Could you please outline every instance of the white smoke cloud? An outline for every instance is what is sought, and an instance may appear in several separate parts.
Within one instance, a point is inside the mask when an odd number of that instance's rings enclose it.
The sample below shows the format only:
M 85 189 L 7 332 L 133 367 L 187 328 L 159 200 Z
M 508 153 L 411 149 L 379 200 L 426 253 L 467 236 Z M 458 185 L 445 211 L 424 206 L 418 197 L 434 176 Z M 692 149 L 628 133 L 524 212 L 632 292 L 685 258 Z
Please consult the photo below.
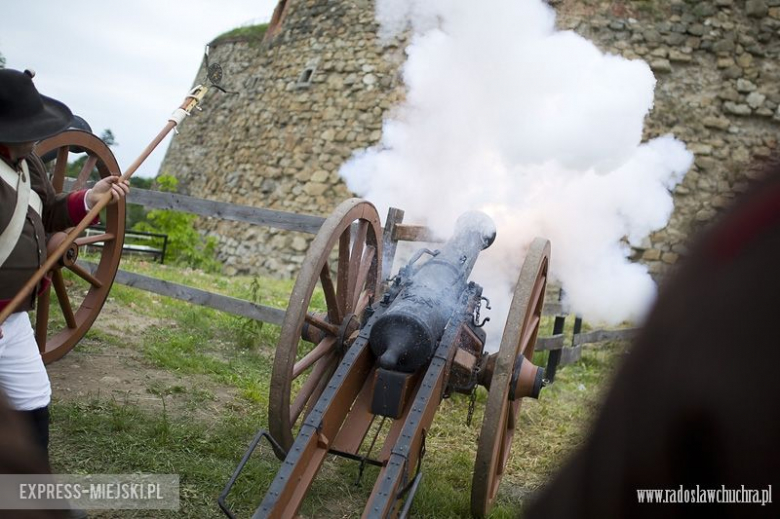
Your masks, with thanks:
M 408 96 L 385 123 L 380 145 L 357 153 L 340 171 L 350 189 L 375 203 L 383 216 L 391 205 L 406 210 L 406 222 L 427 224 L 447 236 L 458 216 L 468 210 L 483 210 L 495 219 L 499 234 L 493 247 L 482 254 L 473 278 L 485 287 L 485 294 L 497 300 L 493 321 L 502 325 L 505 313 L 526 249 L 536 235 L 552 240 L 552 275 L 563 284 L 571 309 L 594 321 L 613 323 L 640 318 L 655 295 L 655 286 L 644 266 L 628 262 L 629 243 L 635 244 L 667 222 L 673 208 L 671 191 L 691 165 L 692 156 L 681 143 L 669 135 L 641 144 L 644 117 L 652 107 L 655 79 L 646 62 L 601 53 L 592 43 L 572 32 L 555 30 L 555 12 L 540 0 L 496 0 L 488 5 L 468 0 L 377 0 L 377 17 L 385 40 L 409 29 L 412 34 L 403 73 Z

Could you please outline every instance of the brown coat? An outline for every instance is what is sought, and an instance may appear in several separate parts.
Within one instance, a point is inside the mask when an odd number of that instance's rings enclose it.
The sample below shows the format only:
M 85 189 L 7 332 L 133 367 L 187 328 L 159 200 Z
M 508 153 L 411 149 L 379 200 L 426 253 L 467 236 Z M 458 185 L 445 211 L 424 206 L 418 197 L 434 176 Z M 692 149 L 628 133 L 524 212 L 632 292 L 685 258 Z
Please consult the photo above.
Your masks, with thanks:
M 46 234 L 63 230 L 78 223 L 78 218 L 83 216 L 84 191 L 68 194 L 56 194 L 46 174 L 46 170 L 40 158 L 33 154 L 26 158 L 31 178 L 31 187 L 40 196 L 43 206 L 42 215 L 38 215 L 34 210 L 28 207 L 26 219 L 20 238 L 15 248 L 0 269 L 0 308 L 16 295 L 23 286 L 46 260 Z M 0 232 L 6 229 L 12 217 L 17 197 L 15 189 L 0 179 Z M 25 303 L 21 304 L 17 311 L 25 311 L 34 307 L 35 294 L 31 294 Z M 20 172 L 20 166 L 12 164 L 0 154 L 0 158 Z

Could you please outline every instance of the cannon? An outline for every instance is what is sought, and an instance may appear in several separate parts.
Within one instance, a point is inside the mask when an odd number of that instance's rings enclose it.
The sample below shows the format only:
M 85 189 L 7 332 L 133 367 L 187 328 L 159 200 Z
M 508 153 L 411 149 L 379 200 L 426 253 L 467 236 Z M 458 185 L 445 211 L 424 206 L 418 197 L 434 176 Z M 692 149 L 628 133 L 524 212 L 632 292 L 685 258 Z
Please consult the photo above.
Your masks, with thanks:
M 393 278 L 382 280 L 382 233 L 376 208 L 365 200 L 353 199 L 342 203 L 324 224 L 309 249 L 294 288 L 281 331 L 274 362 L 269 399 L 269 431 L 259 431 L 217 501 L 228 517 L 234 517 L 226 498 L 254 450 L 264 437 L 271 443 L 282 464 L 253 517 L 296 517 L 304 498 L 328 455 L 336 455 L 381 468 L 363 512 L 363 518 L 406 517 L 420 484 L 426 436 L 441 400 L 455 393 L 473 394 L 479 384 L 489 391 L 478 443 L 472 484 L 471 511 L 474 517 L 485 517 L 494 502 L 509 456 L 522 398 L 536 398 L 544 384 L 543 370 L 531 363 L 541 316 L 550 257 L 550 241 L 537 237 L 529 247 L 515 290 L 498 352 L 485 351 L 486 335 L 479 317 L 485 297 L 481 286 L 468 279 L 481 251 L 493 242 L 496 228 L 485 214 L 467 214 L 458 219 L 454 235 L 438 250 L 420 249 Z M 394 230 L 388 221 L 384 236 Z M 335 283 L 329 260 L 335 263 Z

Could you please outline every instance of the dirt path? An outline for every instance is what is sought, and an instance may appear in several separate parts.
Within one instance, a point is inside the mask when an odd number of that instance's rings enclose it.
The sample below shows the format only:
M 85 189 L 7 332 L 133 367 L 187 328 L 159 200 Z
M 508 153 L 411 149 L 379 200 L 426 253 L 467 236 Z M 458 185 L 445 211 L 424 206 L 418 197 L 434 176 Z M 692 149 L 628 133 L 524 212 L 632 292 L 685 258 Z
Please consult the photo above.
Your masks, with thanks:
M 232 388 L 221 386 L 203 375 L 182 375 L 159 369 L 149 363 L 141 354 L 143 331 L 152 326 L 164 326 L 170 324 L 161 319 L 150 318 L 116 302 L 109 298 L 92 329 L 98 332 L 95 336 L 87 336 L 65 357 L 47 367 L 51 381 L 54 400 L 63 402 L 82 401 L 92 398 L 105 399 L 135 404 L 144 409 L 160 411 L 164 408 L 171 416 L 185 416 L 209 420 L 236 402 L 236 391 Z M 112 337 L 109 341 L 99 339 L 104 334 Z

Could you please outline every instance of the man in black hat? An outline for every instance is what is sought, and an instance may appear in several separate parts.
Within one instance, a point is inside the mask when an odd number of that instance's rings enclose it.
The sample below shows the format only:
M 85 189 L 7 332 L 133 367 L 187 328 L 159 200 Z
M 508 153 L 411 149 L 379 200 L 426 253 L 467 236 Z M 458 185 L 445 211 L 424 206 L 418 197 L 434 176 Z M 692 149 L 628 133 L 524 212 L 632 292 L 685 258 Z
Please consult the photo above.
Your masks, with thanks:
M 109 176 L 96 183 L 92 189 L 66 194 L 56 194 L 46 174 L 44 164 L 33 151 L 37 142 L 60 132 L 69 127 L 73 119 L 71 111 L 63 103 L 39 94 L 32 81 L 33 72 L 0 69 L 0 310 L 5 307 L 46 260 L 46 232 L 60 231 L 78 224 L 104 193 L 111 192 L 114 201 L 126 195 L 130 187 L 116 176 Z M 36 440 L 48 460 L 49 403 L 51 391 L 48 377 L 39 353 L 27 311 L 33 308 L 37 293 L 46 288 L 48 281 L 44 278 L 37 290 L 0 325 L 0 389 L 12 407 L 32 424 Z

